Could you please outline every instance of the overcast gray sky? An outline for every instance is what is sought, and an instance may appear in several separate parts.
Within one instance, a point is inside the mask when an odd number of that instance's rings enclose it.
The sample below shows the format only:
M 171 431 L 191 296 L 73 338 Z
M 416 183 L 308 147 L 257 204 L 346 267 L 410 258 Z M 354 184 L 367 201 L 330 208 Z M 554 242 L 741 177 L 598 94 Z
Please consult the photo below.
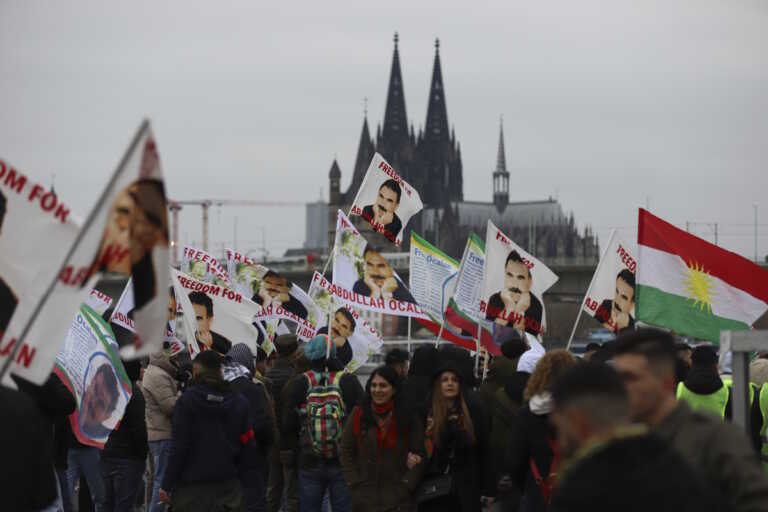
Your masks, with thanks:
M 611 227 L 621 227 L 625 237 L 636 237 L 636 207 L 649 202 L 652 211 L 674 223 L 719 222 L 720 244 L 752 258 L 753 203 L 759 205 L 760 254 L 768 250 L 768 110 L 768 4 L 763 1 L 592 0 L 463 2 L 452 8 L 446 1 L 332 2 L 213 2 L 202 1 L 58 2 L 0 0 L 0 155 L 20 169 L 47 182 L 54 172 L 57 191 L 84 216 L 144 116 L 152 120 L 171 198 L 182 199 L 211 197 L 310 201 L 327 192 L 327 171 L 337 154 L 345 187 L 350 179 L 362 120 L 363 98 L 368 97 L 371 129 L 383 118 L 394 31 L 399 31 L 407 114 L 417 129 L 424 124 L 435 37 L 439 36 L 449 118 L 461 143 L 466 199 L 490 200 L 500 114 L 504 115 L 508 168 L 512 175 L 511 200 L 541 199 L 557 194 L 565 210 L 573 211 L 580 228 L 591 223 L 604 241 Z M 212 246 L 232 245 L 236 216 L 240 249 L 261 247 L 262 230 L 273 255 L 304 241 L 304 208 L 224 208 L 211 211 Z M 191 206 L 182 213 L 181 243 L 200 240 L 200 210 Z M 709 228 L 702 224 L 695 231 L 711 239 Z

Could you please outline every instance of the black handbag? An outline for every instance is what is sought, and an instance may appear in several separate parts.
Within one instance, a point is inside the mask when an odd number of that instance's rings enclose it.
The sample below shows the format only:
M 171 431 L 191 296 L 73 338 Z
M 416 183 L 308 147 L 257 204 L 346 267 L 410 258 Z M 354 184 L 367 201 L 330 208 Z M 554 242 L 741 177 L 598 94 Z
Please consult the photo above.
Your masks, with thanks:
M 430 501 L 437 498 L 449 495 L 451 493 L 453 482 L 453 476 L 450 474 L 443 474 L 438 476 L 425 479 L 419 486 L 415 494 L 414 499 L 417 504 L 419 504 Z

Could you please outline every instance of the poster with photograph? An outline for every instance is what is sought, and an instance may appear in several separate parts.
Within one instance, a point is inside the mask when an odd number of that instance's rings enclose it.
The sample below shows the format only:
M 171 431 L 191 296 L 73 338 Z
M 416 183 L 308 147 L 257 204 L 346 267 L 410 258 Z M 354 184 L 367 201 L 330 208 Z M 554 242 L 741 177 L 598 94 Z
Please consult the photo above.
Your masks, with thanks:
M 410 291 L 392 268 L 382 252 L 378 248 L 368 245 L 367 241 L 357 230 L 343 212 L 338 210 L 336 236 L 333 257 L 333 278 L 331 292 L 337 299 L 354 307 L 392 315 L 429 319 L 429 315 L 417 303 Z
M 242 294 L 261 306 L 263 310 L 257 317 L 258 321 L 273 320 L 284 320 L 293 322 L 297 325 L 297 329 L 309 329 L 317 325 L 320 314 L 316 306 L 306 292 L 283 276 L 254 261 L 243 254 L 230 249 L 226 249 L 228 268 L 233 290 Z
M 181 272 L 191 276 L 199 281 L 217 284 L 225 286 L 231 286 L 227 271 L 224 266 L 219 263 L 216 258 L 201 249 L 185 246 L 183 250 L 182 260 L 180 266 Z
M 72 431 L 79 442 L 91 446 L 103 448 L 111 432 L 121 420 L 132 391 L 131 382 L 126 374 L 118 353 L 118 348 L 110 328 L 97 312 L 84 303 L 73 321 L 63 346 L 56 359 L 54 371 L 74 396 L 77 406 L 76 411 L 69 416 Z
M 635 276 L 637 268 L 637 260 L 635 256 L 637 252 L 635 244 L 622 240 L 618 233 L 614 230 L 587 292 L 583 310 L 605 328 L 615 333 L 625 329 L 633 329 L 635 322 Z
M 353 372 L 368 361 L 372 354 L 379 353 L 384 342 L 378 331 L 351 306 L 337 299 L 331 292 L 333 284 L 315 270 L 309 290 L 309 295 L 317 305 L 323 316 L 316 334 L 328 334 L 336 345 L 337 358 L 345 367 L 347 371 Z M 329 333 L 328 322 L 329 318 L 331 323 Z
M 172 268 L 172 280 L 176 299 L 181 305 L 186 332 L 195 334 L 188 336 L 188 345 L 192 358 L 201 350 L 214 350 L 221 354 L 226 354 L 234 343 L 246 343 L 255 355 L 259 346 L 269 353 L 272 349 L 271 341 L 265 339 L 265 333 L 253 319 L 262 311 L 260 306 L 236 291 L 220 285 L 198 281 Z M 196 339 L 196 344 L 191 341 Z
M 423 209 L 423 205 L 418 192 L 400 177 L 396 171 L 380 154 L 376 153 L 371 162 L 358 192 L 350 209 L 350 215 L 362 216 L 374 229 L 398 246 L 402 244 L 403 232 L 411 217 Z
M 549 268 L 517 245 L 488 220 L 485 247 L 486 252 L 484 270 L 483 301 L 480 308 L 485 312 L 485 318 L 499 326 L 510 327 L 538 336 L 546 329 L 546 318 L 543 300 L 543 293 L 556 283 L 558 278 Z

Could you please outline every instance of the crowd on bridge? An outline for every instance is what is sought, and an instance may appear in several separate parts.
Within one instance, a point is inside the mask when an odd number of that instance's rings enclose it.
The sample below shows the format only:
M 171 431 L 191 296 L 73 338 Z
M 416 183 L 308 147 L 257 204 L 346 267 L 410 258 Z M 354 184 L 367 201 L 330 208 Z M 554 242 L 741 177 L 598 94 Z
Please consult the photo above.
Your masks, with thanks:
M 3 510 L 189 511 L 228 510 L 271 511 L 578 511 L 652 510 L 667 511 L 768 511 L 768 439 L 768 357 L 758 353 L 752 364 L 750 436 L 730 422 L 733 408 L 729 369 L 718 365 L 717 348 L 707 344 L 690 348 L 663 331 L 648 328 L 622 332 L 614 341 L 590 345 L 581 357 L 563 349 L 547 350 L 532 336 L 513 329 L 504 331 L 500 354 L 491 360 L 484 380 L 468 350 L 452 344 L 421 345 L 412 353 L 396 348 L 387 352 L 386 363 L 373 371 L 364 386 L 337 361 L 335 344 L 324 334 L 302 343 L 292 334 L 278 336 L 274 358 L 237 343 L 223 353 L 204 351 L 193 360 L 165 349 L 142 361 L 124 361 L 134 388 L 123 418 L 102 449 L 78 443 L 67 420 L 76 406 L 73 396 L 54 373 L 42 387 L 14 377 L 19 391 L 0 388 Z M 109 407 L 110 396 L 96 397 Z

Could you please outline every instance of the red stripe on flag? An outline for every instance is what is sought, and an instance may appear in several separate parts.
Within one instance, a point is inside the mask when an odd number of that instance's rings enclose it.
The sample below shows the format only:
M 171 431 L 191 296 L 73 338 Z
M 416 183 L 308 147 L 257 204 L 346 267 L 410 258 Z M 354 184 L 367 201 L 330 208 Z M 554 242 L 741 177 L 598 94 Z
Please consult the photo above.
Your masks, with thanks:
M 768 272 L 749 260 L 739 255 L 721 248 L 674 226 L 641 208 L 639 214 L 638 244 L 677 255 L 685 261 L 689 266 L 693 263 L 701 265 L 708 274 L 717 277 L 731 286 L 738 288 L 764 302 L 768 303 Z

